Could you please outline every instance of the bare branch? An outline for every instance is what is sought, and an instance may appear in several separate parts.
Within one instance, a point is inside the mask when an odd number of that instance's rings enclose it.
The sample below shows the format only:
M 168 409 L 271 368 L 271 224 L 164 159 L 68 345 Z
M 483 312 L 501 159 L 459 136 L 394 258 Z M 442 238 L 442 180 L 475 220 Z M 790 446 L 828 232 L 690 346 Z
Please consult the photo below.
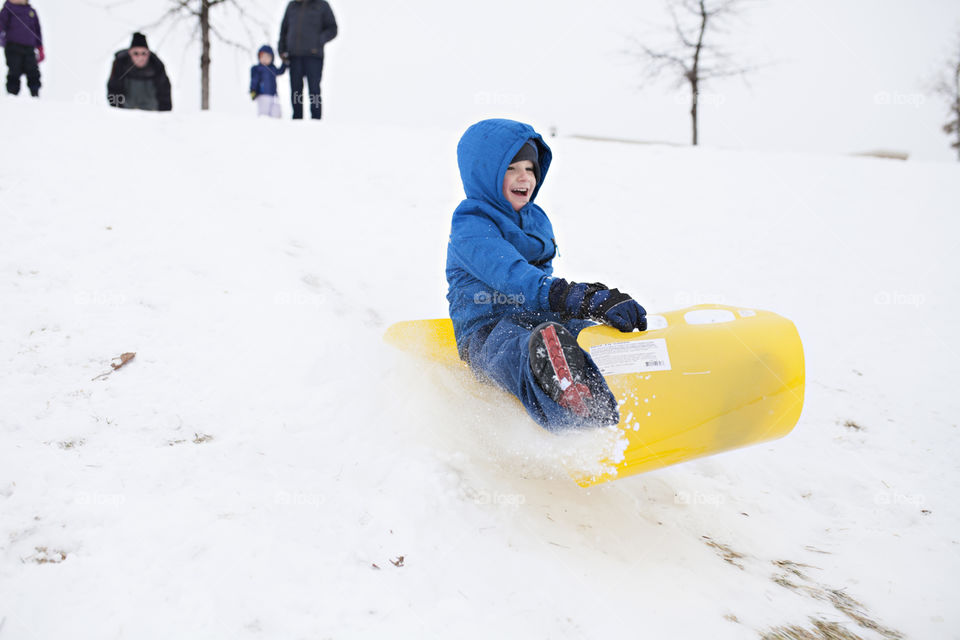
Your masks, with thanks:
M 643 55 L 650 61 L 657 63 L 662 63 L 669 66 L 674 65 L 678 66 L 685 70 L 688 68 L 686 61 L 679 57 L 669 53 L 659 52 L 653 50 L 645 47 L 643 50 Z
M 177 5 L 177 10 L 186 11 L 195 16 L 199 18 L 201 14 L 200 11 L 192 8 L 189 3 L 189 0 L 173 0 Z
M 705 81 L 720 78 L 746 76 L 754 70 L 754 67 L 730 68 L 717 68 L 703 67 L 699 69 L 701 81 Z
M 211 24 L 210 27 L 210 32 L 216 36 L 223 43 L 236 48 L 240 50 L 245 52 L 249 51 L 249 46 L 246 46 L 240 43 L 228 38 L 221 34 L 219 30 L 215 26 Z
M 269 39 L 269 29 L 267 25 L 263 20 L 254 17 L 236 0 L 226 0 L 234 9 L 239 15 L 241 19 L 241 23 L 253 47 L 256 39 L 248 23 L 252 22 L 262 30 L 264 39 Z
M 714 5 L 712 9 L 707 10 L 707 15 L 712 18 L 719 19 L 729 16 L 736 15 L 740 12 L 742 3 L 737 0 L 727 0 Z
M 168 8 L 155 22 L 140 27 L 139 31 L 148 31 L 152 29 L 157 28 L 165 24 L 168 20 L 182 16 L 186 13 L 192 16 L 199 16 L 199 14 L 193 11 L 188 5 L 187 0 L 173 0 L 174 6 Z
M 935 93 L 943 98 L 948 105 L 948 120 L 941 129 L 949 136 L 955 136 L 950 147 L 958 150 L 958 158 L 960 158 L 960 35 L 958 35 L 954 47 L 955 53 L 951 55 L 939 80 L 933 88 Z
M 684 47 L 693 47 L 694 43 L 686 35 L 683 31 L 680 21 L 676 13 L 676 8 L 672 5 L 668 5 L 668 6 L 674 26 L 675 32 L 678 39 Z

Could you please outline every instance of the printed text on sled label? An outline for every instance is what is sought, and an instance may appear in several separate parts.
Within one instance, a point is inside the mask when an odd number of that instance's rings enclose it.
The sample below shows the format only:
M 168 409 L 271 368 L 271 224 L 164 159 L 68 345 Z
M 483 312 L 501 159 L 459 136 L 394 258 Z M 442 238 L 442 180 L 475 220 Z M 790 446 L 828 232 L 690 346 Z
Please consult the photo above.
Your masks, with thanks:
M 665 338 L 631 341 L 597 345 L 590 348 L 590 354 L 604 376 L 610 375 L 659 371 L 666 371 L 671 369 L 670 361 Z

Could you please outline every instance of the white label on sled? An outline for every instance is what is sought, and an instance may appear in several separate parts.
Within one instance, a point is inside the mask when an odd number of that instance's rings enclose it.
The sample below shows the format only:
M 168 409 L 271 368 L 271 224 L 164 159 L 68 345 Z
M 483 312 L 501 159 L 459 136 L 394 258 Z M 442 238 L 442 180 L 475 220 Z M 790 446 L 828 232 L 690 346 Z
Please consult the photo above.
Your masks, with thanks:
M 665 338 L 621 342 L 591 346 L 590 353 L 603 376 L 609 375 L 671 370 Z

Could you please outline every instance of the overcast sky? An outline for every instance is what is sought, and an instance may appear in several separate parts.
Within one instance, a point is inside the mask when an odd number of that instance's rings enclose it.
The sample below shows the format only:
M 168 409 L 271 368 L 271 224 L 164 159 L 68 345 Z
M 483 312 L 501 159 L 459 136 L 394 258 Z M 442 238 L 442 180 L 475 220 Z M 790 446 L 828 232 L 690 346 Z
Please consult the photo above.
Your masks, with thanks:
M 528 120 L 544 130 L 555 125 L 562 134 L 580 133 L 683 143 L 689 142 L 688 92 L 668 81 L 643 83 L 640 64 L 629 53 L 635 39 L 656 44 L 669 35 L 663 1 L 633 0 L 486 0 L 480 3 L 445 0 L 332 0 L 342 34 L 329 48 L 325 76 L 325 116 L 335 120 L 434 126 L 457 130 L 482 117 L 505 116 Z M 888 149 L 907 151 L 917 160 L 949 161 L 957 157 L 940 128 L 947 118 L 946 105 L 929 91 L 960 37 L 960 3 L 953 0 L 865 0 L 841 2 L 825 0 L 751 0 L 741 17 L 716 39 L 746 64 L 761 66 L 748 80 L 726 79 L 706 87 L 701 109 L 701 143 L 717 147 L 835 153 Z M 44 98 L 101 104 L 112 52 L 128 44 L 131 30 L 151 24 L 167 4 L 164 0 L 33 0 L 44 26 L 47 53 Z M 199 110 L 198 47 L 188 45 L 189 26 L 176 29 L 155 27 L 148 32 L 151 45 L 165 62 L 174 84 L 175 110 Z M 246 87 L 255 55 L 218 46 L 214 50 L 213 110 L 253 115 Z M 254 37 L 256 46 L 265 38 L 275 46 L 285 0 L 248 1 L 252 11 L 269 26 L 266 34 Z M 246 37 L 231 17 L 224 28 L 245 41 Z M 289 95 L 284 78 L 282 98 Z

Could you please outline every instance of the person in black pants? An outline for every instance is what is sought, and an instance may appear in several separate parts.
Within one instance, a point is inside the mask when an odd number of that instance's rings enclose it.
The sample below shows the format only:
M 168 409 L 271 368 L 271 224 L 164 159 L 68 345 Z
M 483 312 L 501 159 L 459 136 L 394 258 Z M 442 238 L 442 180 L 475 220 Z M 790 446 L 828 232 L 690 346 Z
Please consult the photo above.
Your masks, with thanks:
M 324 59 L 324 46 L 337 36 L 338 27 L 330 5 L 326 0 L 290 0 L 283 19 L 278 46 L 281 59 L 289 62 L 293 119 L 303 119 L 303 104 L 308 102 L 312 119 L 320 119 L 322 115 L 321 81 Z M 303 92 L 303 78 L 307 77 L 307 94 Z
M 21 76 L 26 75 L 28 88 L 32 97 L 38 97 L 41 84 L 41 78 L 38 63 L 45 59 L 39 20 L 36 12 L 27 0 L 7 0 L 0 11 L 0 46 L 3 46 L 8 69 L 6 88 L 9 94 L 18 95 L 21 87 Z

